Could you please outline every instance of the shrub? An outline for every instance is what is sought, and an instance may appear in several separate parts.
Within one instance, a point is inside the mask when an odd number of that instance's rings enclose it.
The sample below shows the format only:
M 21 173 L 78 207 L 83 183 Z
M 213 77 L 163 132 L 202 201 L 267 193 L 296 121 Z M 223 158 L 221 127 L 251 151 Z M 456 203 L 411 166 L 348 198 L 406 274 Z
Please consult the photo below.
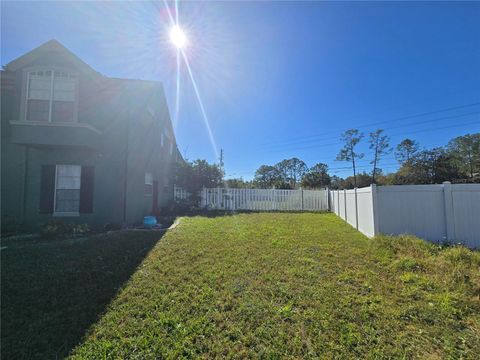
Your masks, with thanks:
M 20 227 L 16 219 L 11 217 L 5 216 L 3 218 L 2 216 L 1 227 L 1 234 L 4 235 L 16 234 L 20 231 Z
M 89 230 L 88 224 L 82 224 L 68 223 L 62 220 L 52 220 L 42 225 L 40 230 L 40 234 L 43 238 L 47 238 L 51 239 L 59 237 L 79 235 L 86 234 Z
M 189 199 L 181 200 L 173 202 L 167 206 L 163 207 L 157 215 L 162 216 L 168 215 L 173 216 L 185 215 L 194 212 L 198 207 L 198 200 L 191 197 Z
M 121 230 L 122 226 L 120 224 L 112 223 L 106 223 L 104 226 L 104 231 L 114 231 Z

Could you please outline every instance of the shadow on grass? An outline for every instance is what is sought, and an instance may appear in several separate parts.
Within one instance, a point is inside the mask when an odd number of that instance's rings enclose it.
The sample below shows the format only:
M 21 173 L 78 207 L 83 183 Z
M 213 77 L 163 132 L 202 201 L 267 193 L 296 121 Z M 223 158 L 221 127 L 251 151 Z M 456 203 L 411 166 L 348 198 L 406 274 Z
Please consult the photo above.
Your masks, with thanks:
M 97 321 L 116 294 L 128 280 L 152 248 L 165 232 L 117 232 L 88 238 L 59 241 L 11 244 L 1 252 L 1 351 L 2 359 L 48 359 L 65 357 L 81 340 L 90 326 Z

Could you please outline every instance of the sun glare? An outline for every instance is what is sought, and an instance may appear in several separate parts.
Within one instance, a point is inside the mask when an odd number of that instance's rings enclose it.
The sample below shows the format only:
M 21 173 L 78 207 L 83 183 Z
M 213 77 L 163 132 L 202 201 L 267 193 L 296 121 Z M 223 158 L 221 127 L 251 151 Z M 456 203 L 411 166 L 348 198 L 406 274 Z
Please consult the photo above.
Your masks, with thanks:
M 187 42 L 187 39 L 185 34 L 181 28 L 177 25 L 174 25 L 171 29 L 169 35 L 170 35 L 170 39 L 174 46 L 179 49 L 184 48 Z

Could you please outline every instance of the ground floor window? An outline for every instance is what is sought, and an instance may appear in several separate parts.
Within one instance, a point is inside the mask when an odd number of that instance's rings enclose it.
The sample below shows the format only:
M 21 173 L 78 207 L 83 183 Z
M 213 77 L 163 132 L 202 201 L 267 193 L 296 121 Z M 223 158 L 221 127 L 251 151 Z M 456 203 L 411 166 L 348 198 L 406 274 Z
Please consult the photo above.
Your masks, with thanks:
M 149 196 L 153 195 L 153 176 L 152 174 L 147 172 L 146 174 L 145 172 L 145 182 L 144 191 L 144 195 Z
M 55 213 L 58 214 L 72 214 L 70 215 L 78 214 L 80 210 L 80 199 L 81 177 L 82 167 L 78 165 L 57 165 L 56 168 L 55 195 Z

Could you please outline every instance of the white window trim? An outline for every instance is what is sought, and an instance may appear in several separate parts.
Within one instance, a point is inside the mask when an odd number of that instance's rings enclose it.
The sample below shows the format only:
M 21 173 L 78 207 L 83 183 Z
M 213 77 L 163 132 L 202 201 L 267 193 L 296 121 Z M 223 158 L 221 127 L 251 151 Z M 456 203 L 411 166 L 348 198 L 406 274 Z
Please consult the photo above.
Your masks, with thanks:
M 35 66 L 24 69 L 23 80 L 24 86 L 22 86 L 22 97 L 23 101 L 21 102 L 23 109 L 21 109 L 21 117 L 22 121 L 31 122 L 35 122 L 27 119 L 28 112 L 28 108 L 29 80 L 29 73 L 39 71 L 52 71 L 49 106 L 49 119 L 47 123 L 67 124 L 67 122 L 53 122 L 52 119 L 53 91 L 53 87 L 54 75 L 55 71 L 65 72 L 70 74 L 75 75 L 75 95 L 73 117 L 73 121 L 69 122 L 68 123 L 69 124 L 78 122 L 78 107 L 79 85 L 79 73 L 70 69 L 60 67 L 52 66 Z
M 57 203 L 56 204 L 57 190 L 57 189 L 58 167 L 62 165 L 73 165 L 71 164 L 56 164 L 55 167 L 55 181 L 54 202 L 54 209 L 53 216 L 56 217 L 76 217 L 80 216 L 80 212 L 79 211 L 75 212 L 64 212 L 56 211 Z M 80 176 L 80 189 L 81 187 L 81 174 Z M 74 166 L 78 166 L 82 167 L 80 165 L 76 165 Z

